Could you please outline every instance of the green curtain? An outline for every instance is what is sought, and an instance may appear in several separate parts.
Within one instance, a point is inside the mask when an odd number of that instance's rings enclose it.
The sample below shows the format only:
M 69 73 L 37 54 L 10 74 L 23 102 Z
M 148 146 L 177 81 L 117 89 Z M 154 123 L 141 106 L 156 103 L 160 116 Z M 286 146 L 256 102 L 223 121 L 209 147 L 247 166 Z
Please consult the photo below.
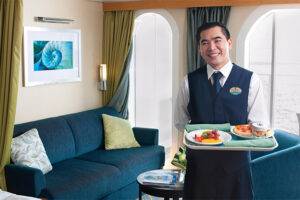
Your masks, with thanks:
M 107 64 L 107 90 L 103 94 L 103 104 L 115 107 L 118 111 L 122 113 L 125 118 L 126 116 L 127 104 L 129 88 L 129 78 L 128 71 L 129 67 L 128 65 L 131 53 L 130 48 L 132 39 L 132 35 L 134 23 L 134 11 L 108 11 L 104 13 L 103 38 L 103 47 L 102 49 L 103 53 L 102 57 L 103 59 L 103 63 Z
M 132 46 L 131 46 L 126 60 L 124 66 L 124 68 L 121 80 L 117 89 L 114 96 L 112 98 L 108 104 L 108 105 L 113 107 L 117 109 L 124 118 L 128 119 L 128 107 L 129 87 L 129 75 L 130 63 L 132 52 Z
M 229 16 L 231 7 L 227 6 L 223 6 L 225 7 L 208 7 L 192 8 L 188 8 L 187 13 L 187 54 L 188 72 L 191 72 L 200 67 L 205 65 L 205 62 L 198 52 L 198 45 L 196 39 L 196 34 L 198 27 L 205 23 L 206 22 L 219 22 L 225 25 L 226 27 L 228 20 Z
M 10 162 L 10 154 L 13 129 L 15 117 L 17 96 L 18 88 L 19 70 L 21 59 L 21 48 L 23 28 L 23 0 L 0 0 L 0 48 L 0 187 L 4 190 L 6 189 L 4 172 L 4 166 Z

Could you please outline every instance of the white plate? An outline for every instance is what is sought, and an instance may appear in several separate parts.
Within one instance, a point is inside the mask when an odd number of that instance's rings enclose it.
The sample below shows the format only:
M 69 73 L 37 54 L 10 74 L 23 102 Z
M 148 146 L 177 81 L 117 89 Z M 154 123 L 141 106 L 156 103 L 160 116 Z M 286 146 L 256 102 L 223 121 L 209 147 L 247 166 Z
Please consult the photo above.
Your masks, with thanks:
M 231 133 L 236 136 L 242 138 L 247 139 L 251 139 L 264 138 L 268 138 L 273 136 L 274 135 L 274 131 L 272 130 L 269 131 L 266 136 L 261 136 L 259 137 L 254 135 L 248 136 L 240 135 L 235 132 L 234 129 L 235 126 L 231 126 Z
M 186 134 L 186 136 L 185 136 L 187 140 L 193 143 L 199 144 L 202 145 L 219 145 L 223 143 L 224 142 L 230 141 L 232 138 L 232 136 L 228 133 L 223 131 L 219 131 L 218 129 L 219 136 L 220 135 L 219 137 L 221 141 L 220 142 L 212 143 L 199 142 L 195 140 L 195 135 L 197 134 L 201 134 L 203 132 L 209 130 L 207 129 L 203 130 L 198 130 L 192 131 Z

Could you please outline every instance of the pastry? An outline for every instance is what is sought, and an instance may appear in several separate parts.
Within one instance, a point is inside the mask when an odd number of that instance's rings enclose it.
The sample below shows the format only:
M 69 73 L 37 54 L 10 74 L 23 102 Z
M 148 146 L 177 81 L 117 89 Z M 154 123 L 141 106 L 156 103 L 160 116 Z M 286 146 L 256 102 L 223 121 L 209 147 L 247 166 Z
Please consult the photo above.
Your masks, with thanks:
M 269 128 L 265 126 L 261 123 L 251 123 L 251 128 L 253 135 L 259 137 L 263 137 L 267 136 L 270 130 Z

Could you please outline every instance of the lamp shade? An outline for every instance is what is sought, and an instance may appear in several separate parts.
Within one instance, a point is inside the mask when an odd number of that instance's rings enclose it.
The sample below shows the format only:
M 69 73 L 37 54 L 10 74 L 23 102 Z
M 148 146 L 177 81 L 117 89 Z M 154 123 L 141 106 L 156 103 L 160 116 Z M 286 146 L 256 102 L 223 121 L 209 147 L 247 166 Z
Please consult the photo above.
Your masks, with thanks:
M 100 67 L 100 71 L 99 69 L 100 73 L 100 81 L 106 81 L 107 79 L 107 69 L 106 64 L 101 64 Z

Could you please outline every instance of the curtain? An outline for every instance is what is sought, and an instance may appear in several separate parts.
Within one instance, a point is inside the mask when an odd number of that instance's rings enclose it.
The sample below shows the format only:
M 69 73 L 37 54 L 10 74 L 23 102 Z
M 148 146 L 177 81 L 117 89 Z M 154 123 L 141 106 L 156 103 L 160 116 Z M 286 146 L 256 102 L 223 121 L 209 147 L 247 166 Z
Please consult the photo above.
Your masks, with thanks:
M 10 156 L 11 144 L 16 108 L 17 94 L 18 88 L 19 70 L 21 58 L 21 50 L 23 22 L 23 0 L 0 0 L 0 188 L 4 190 L 6 189 L 4 172 L 4 166 L 10 162 Z
M 202 57 L 199 55 L 198 50 L 198 45 L 196 39 L 196 34 L 198 27 L 205 23 L 206 22 L 219 22 L 225 25 L 226 27 L 228 20 L 229 16 L 231 7 L 225 6 L 223 7 L 210 7 L 192 8 L 188 8 L 187 13 L 187 54 L 188 72 L 191 72 L 206 64 Z
M 103 39 L 103 63 L 107 64 L 107 90 L 103 94 L 103 104 L 112 106 L 116 108 L 118 112 L 122 113 L 124 118 L 126 116 L 127 104 L 129 88 L 129 84 L 128 71 L 129 67 L 128 65 L 130 57 L 130 48 L 132 39 L 132 35 L 134 23 L 134 11 L 111 11 L 107 12 L 104 12 Z
M 115 110 L 118 110 L 124 118 L 128 119 L 128 107 L 129 87 L 129 77 L 130 61 L 132 53 L 132 46 L 131 46 L 126 60 L 124 66 L 124 70 L 119 86 L 116 91 L 115 95 L 113 96 L 108 105 L 113 107 L 117 109 Z

